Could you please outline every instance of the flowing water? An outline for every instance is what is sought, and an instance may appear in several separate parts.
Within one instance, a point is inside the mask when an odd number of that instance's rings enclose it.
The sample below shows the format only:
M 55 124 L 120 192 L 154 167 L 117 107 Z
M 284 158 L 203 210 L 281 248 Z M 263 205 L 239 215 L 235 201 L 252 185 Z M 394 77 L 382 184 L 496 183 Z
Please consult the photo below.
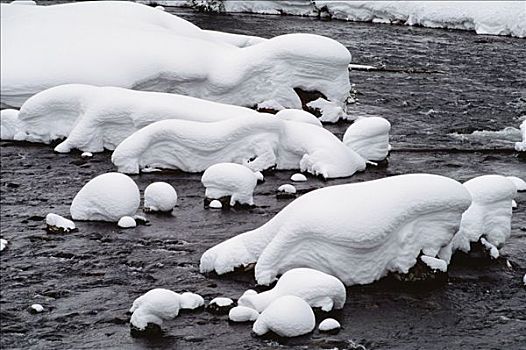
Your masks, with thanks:
M 0 254 L 1 263 L 0 282 L 1 348 L 62 349 L 254 349 L 283 348 L 306 349 L 330 348 L 351 349 L 360 343 L 369 349 L 524 349 L 526 342 L 525 290 L 521 279 L 526 271 L 526 193 L 519 193 L 512 223 L 512 237 L 501 252 L 504 258 L 494 263 L 460 262 L 450 266 L 448 284 L 433 288 L 406 288 L 378 283 L 369 286 L 348 288 L 347 305 L 337 316 L 344 328 L 338 335 L 312 334 L 280 343 L 252 337 L 250 324 L 230 324 L 225 316 L 216 316 L 203 311 L 182 314 L 164 325 L 165 336 L 157 341 L 130 337 L 127 311 L 136 297 L 154 287 L 197 292 L 207 300 L 217 296 L 237 298 L 255 283 L 250 273 L 219 278 L 199 274 L 199 258 L 206 249 L 230 237 L 262 225 L 292 200 L 276 199 L 275 189 L 288 181 L 292 171 L 276 172 L 255 189 L 256 209 L 248 210 L 212 211 L 203 209 L 204 189 L 200 183 L 200 175 L 177 172 L 152 173 L 133 177 L 142 191 L 152 181 L 167 181 L 178 190 L 179 204 L 172 216 L 147 215 L 152 225 L 123 231 L 112 224 L 78 222 L 79 232 L 63 235 L 51 235 L 44 231 L 44 216 L 50 212 L 67 216 L 72 198 L 85 182 L 96 175 L 113 170 L 109 153 L 97 154 L 90 160 L 81 159 L 80 153 L 55 154 L 50 146 L 3 142 L 1 149 L 1 236 L 9 241 L 9 247 Z M 332 37 L 348 47 L 355 63 L 387 67 L 384 71 L 350 71 L 356 100 L 348 110 L 355 115 L 380 115 L 392 123 L 392 151 L 387 167 L 371 168 L 350 178 L 323 182 L 314 178 L 297 186 L 300 192 L 334 184 L 363 181 L 399 174 L 425 172 L 445 175 L 461 181 L 480 175 L 493 173 L 526 177 L 526 163 L 511 148 L 520 137 L 515 129 L 526 112 L 526 52 L 523 39 L 475 35 L 469 32 L 317 20 L 312 18 L 241 15 L 208 15 L 180 9 L 167 8 L 203 28 L 268 37 L 291 32 L 308 32 Z M 25 308 L 39 302 L 46 309 L 42 314 L 32 315 Z M 341 138 L 348 123 L 326 126 Z

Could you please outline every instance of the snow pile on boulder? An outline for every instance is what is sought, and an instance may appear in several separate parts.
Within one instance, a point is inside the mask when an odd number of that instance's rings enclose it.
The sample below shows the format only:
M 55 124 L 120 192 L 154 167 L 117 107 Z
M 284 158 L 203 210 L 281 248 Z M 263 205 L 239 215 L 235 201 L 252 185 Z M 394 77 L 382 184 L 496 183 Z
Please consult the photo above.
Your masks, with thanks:
M 265 40 L 257 40 L 234 34 L 209 33 L 176 16 L 147 6 L 125 1 L 96 1 L 44 6 L 13 6 L 2 4 L 1 16 L 1 101 L 4 105 L 18 107 L 31 96 L 50 87 L 72 83 L 131 88 L 138 90 L 161 91 L 186 95 L 237 105 L 250 107 L 272 99 L 285 108 L 302 108 L 302 101 L 294 89 L 300 87 L 305 90 L 318 92 L 334 106 L 344 108 L 350 89 L 347 67 L 351 60 L 351 55 L 345 47 L 332 39 L 311 34 L 288 34 Z M 247 41 L 254 45 L 240 48 L 234 45 L 247 45 Z M 61 54 L 64 47 L 68 47 L 68 55 Z
M 346 298 L 346 289 L 342 282 L 335 277 L 320 271 L 308 268 L 295 268 L 284 273 L 278 281 L 274 288 L 268 291 L 256 294 L 243 295 L 238 301 L 238 305 L 250 307 L 259 312 L 263 311 L 275 300 L 285 295 L 293 295 L 301 298 L 307 302 L 311 307 L 318 307 L 327 312 L 333 309 L 339 309 L 343 308 Z
M 526 120 L 525 120 L 521 123 L 520 128 L 520 130 L 522 138 L 522 141 L 520 142 L 516 142 L 515 145 L 515 150 L 518 152 L 526 152 Z
M 346 177 L 365 169 L 365 160 L 345 145 L 328 130 L 311 124 L 285 121 L 269 117 L 256 118 L 239 118 L 210 123 L 203 123 L 184 120 L 164 120 L 149 125 L 131 135 L 119 144 L 112 156 L 112 160 L 120 172 L 135 174 L 146 167 L 157 168 L 173 168 L 191 172 L 201 172 L 214 164 L 228 162 L 243 164 L 255 172 L 274 167 L 278 169 L 297 169 L 327 178 Z
M 5 239 L 1 238 L 0 241 L 0 251 L 2 251 L 7 247 L 8 243 L 9 242 Z
M 242 165 L 234 163 L 219 163 L 213 165 L 206 169 L 201 179 L 202 184 L 205 186 L 206 190 L 205 194 L 206 198 L 211 200 L 229 197 L 229 203 L 232 207 L 237 203 L 241 204 L 254 205 L 253 192 L 257 184 L 258 178 L 254 172 L 248 168 Z
M 74 222 L 59 215 L 53 213 L 49 213 L 46 217 L 47 231 L 53 233 L 68 233 L 76 230 L 76 226 L 75 226 Z
M 356 152 L 365 159 L 369 161 L 381 161 L 386 158 L 390 150 L 389 139 L 389 134 L 391 126 L 389 122 L 385 119 L 380 117 L 369 117 L 356 120 L 346 131 L 343 138 L 343 143 Z
M 326 318 L 328 319 L 324 319 L 319 325 L 318 328 L 320 332 L 333 332 L 339 330 L 341 327 L 340 323 L 336 320 L 332 318 Z
M 290 179 L 294 182 L 303 182 L 307 181 L 307 180 L 306 176 L 300 173 L 295 173 L 297 174 L 293 174 Z
M 255 309 L 244 306 L 236 306 L 229 311 L 229 320 L 230 320 L 234 322 L 243 322 L 256 321 L 259 316 L 259 314 Z
M 77 194 L 73 200 L 70 209 L 71 215 L 74 220 L 106 221 L 113 222 L 117 222 L 124 216 L 133 216 L 138 209 L 140 202 L 140 192 L 135 182 L 129 177 L 123 174 L 113 172 L 100 175 L 89 181 Z
M 134 218 L 130 216 L 122 216 L 118 221 L 117 225 L 121 228 L 134 228 L 138 225 L 137 224 Z
M 253 326 L 253 332 L 260 336 L 265 334 L 271 331 L 280 336 L 285 337 L 294 337 L 309 333 L 315 328 L 315 316 L 309 304 L 297 296 L 287 295 L 279 298 L 270 304 L 260 315 Z
M 210 301 L 210 302 L 207 307 L 207 309 L 210 313 L 217 314 L 228 314 L 229 312 L 235 305 L 234 301 L 232 299 L 224 297 L 217 297 Z
M 0 140 L 11 140 L 15 139 L 15 135 L 17 135 L 21 129 L 20 124 L 18 117 L 19 115 L 19 111 L 14 109 L 5 109 L 0 111 Z M 22 138 L 24 137 L 22 134 Z
M 154 182 L 146 187 L 144 194 L 144 210 L 152 212 L 171 212 L 176 205 L 178 197 L 175 189 L 169 184 L 165 182 Z
M 442 176 L 426 174 L 410 174 L 390 177 L 373 181 L 327 187 L 310 192 L 296 199 L 260 228 L 236 236 L 206 251 L 201 257 L 200 270 L 204 273 L 213 271 L 222 274 L 232 271 L 237 267 L 255 263 L 255 276 L 258 283 L 265 285 L 271 283 L 276 276 L 296 267 L 309 267 L 335 276 L 348 285 L 370 283 L 384 276 L 390 271 L 405 273 L 414 265 L 419 254 L 435 257 L 441 248 L 449 243 L 459 227 L 462 214 L 471 204 L 471 196 L 465 187 L 456 181 Z M 371 194 L 376 194 L 372 201 Z
M 459 229 L 448 246 L 442 249 L 440 253 L 440 257 L 449 262 L 452 254 L 457 250 L 469 252 L 471 248 L 471 242 L 476 242 L 483 238 L 487 241 L 486 247 L 491 251 L 492 247 L 501 247 L 511 234 L 512 201 L 516 194 L 517 190 L 515 184 L 506 177 L 498 175 L 484 175 L 472 179 L 464 183 L 464 187 L 468 190 L 472 198 L 472 204 L 462 216 L 461 224 Z

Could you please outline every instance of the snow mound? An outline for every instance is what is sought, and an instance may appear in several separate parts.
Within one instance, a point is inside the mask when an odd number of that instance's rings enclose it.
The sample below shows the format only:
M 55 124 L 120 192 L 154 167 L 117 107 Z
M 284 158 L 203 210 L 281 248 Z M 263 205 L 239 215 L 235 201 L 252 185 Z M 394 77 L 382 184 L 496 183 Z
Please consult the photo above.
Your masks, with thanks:
M 294 186 L 290 184 L 282 184 L 284 185 L 280 185 L 277 190 L 279 192 L 277 193 L 295 194 L 296 194 L 297 190 L 296 190 L 295 186 Z
M 255 321 L 259 317 L 259 313 L 255 310 L 251 308 L 243 306 L 236 306 L 229 311 L 229 320 L 233 321 L 234 322 L 244 322 Z
M 222 203 L 218 200 L 213 200 L 209 203 L 209 207 L 212 209 L 222 209 Z
M 512 201 L 516 194 L 516 188 L 513 182 L 504 176 L 496 175 L 484 175 L 472 179 L 464 183 L 464 187 L 468 190 L 472 198 L 472 205 L 463 213 L 460 227 L 448 247 L 444 248 L 440 255 L 444 260 L 449 261 L 452 253 L 457 250 L 468 252 L 470 251 L 470 243 L 479 241 L 480 238 L 485 238 L 488 243 L 496 247 L 502 246 L 511 233 Z
M 182 309 L 186 309 L 193 310 L 203 306 L 204 304 L 204 299 L 200 295 L 193 293 L 189 292 L 185 292 L 180 295 L 180 304 Z
M 7 240 L 2 238 L 1 240 L 0 238 L 0 251 L 2 251 L 7 247 L 8 243 L 8 241 Z
M 310 113 L 302 110 L 296 109 L 283 109 L 278 112 L 275 116 L 280 119 L 285 120 L 291 121 L 300 122 L 311 124 L 322 127 L 322 123 L 317 117 Z
M 260 336 L 271 331 L 283 337 L 294 337 L 309 333 L 315 328 L 315 316 L 309 304 L 299 297 L 290 295 L 280 297 L 268 306 L 261 314 L 253 325 L 253 332 Z
M 295 173 L 297 174 L 293 174 L 290 179 L 294 182 L 303 182 L 307 181 L 307 180 L 306 176 L 300 173 Z
M 146 211 L 150 211 L 171 212 L 176 205 L 178 197 L 175 189 L 169 184 L 165 182 L 156 182 L 147 186 L 144 193 L 144 207 Z
M 134 181 L 129 177 L 123 174 L 117 173 L 107 173 L 98 176 L 89 181 L 77 194 L 73 200 L 70 209 L 71 215 L 74 220 L 107 221 L 112 222 L 116 222 L 124 216 L 133 216 L 139 207 L 140 201 L 140 193 L 138 188 Z
M 232 299 L 224 297 L 217 297 L 210 301 L 210 302 L 208 306 L 207 307 L 207 311 L 214 314 L 228 314 L 231 309 L 235 306 L 234 302 Z
M 38 304 L 32 304 L 30 307 L 31 312 L 34 313 L 40 313 L 44 311 L 44 307 L 42 305 Z
M 130 216 L 122 216 L 118 221 L 117 225 L 121 228 L 134 228 L 138 225 L 137 224 L 134 218 Z
M 259 312 L 264 310 L 275 300 L 285 295 L 293 295 L 299 297 L 307 302 L 312 307 L 318 307 L 327 312 L 333 309 L 339 309 L 343 308 L 346 298 L 346 291 L 345 287 L 341 281 L 334 277 L 325 273 L 309 268 L 295 268 L 284 273 L 278 281 L 274 288 L 268 291 L 259 294 L 242 296 L 238 301 L 238 305 L 249 307 Z
M 341 327 L 340 323 L 336 320 L 332 318 L 326 318 L 328 319 L 325 319 L 319 324 L 318 328 L 320 332 L 330 332 L 341 328 Z
M 516 142 L 515 145 L 515 150 L 518 152 L 526 152 L 526 120 L 525 120 L 521 123 L 520 128 L 520 129 L 522 140 L 521 142 Z
M 365 159 L 371 161 L 379 161 L 384 160 L 387 156 L 390 148 L 389 141 L 389 134 L 391 127 L 390 123 L 386 119 L 379 117 L 368 117 L 356 120 L 346 131 L 343 138 L 343 143 L 356 152 Z
M 125 1 L 92 1 L 46 6 L 13 6 L 2 4 L 1 17 L 1 102 L 8 106 L 19 107 L 31 96 L 50 87 L 73 83 L 130 88 L 137 90 L 160 91 L 187 95 L 237 105 L 250 107 L 268 100 L 275 100 L 285 108 L 302 108 L 301 100 L 293 89 L 299 87 L 312 91 L 318 91 L 336 106 L 344 107 L 350 88 L 347 66 L 352 58 L 346 47 L 331 39 L 313 34 L 288 34 L 265 40 L 255 40 L 234 34 L 211 34 L 179 17 L 147 6 Z M 68 55 L 63 55 L 63 47 L 68 47 Z M 251 43 L 248 47 L 235 47 Z
M 349 115 L 345 114 L 345 112 L 341 105 L 333 102 L 328 101 L 323 98 L 319 98 L 315 100 L 307 103 L 307 107 L 313 110 L 320 115 L 320 121 L 334 123 L 341 119 L 344 120 L 349 120 L 353 118 Z
M 229 298 L 223 297 L 217 297 L 212 300 L 211 300 L 209 304 L 212 305 L 216 305 L 220 307 L 224 307 L 233 305 L 233 300 Z
M 202 184 L 206 187 L 205 197 L 209 199 L 220 199 L 226 197 L 230 197 L 230 205 L 233 206 L 237 203 L 242 204 L 254 205 L 253 192 L 257 184 L 258 178 L 254 172 L 248 168 L 242 165 L 234 163 L 219 163 L 213 165 L 206 169 L 201 179 Z
M 456 181 L 442 176 L 426 174 L 411 174 L 390 177 L 372 181 L 327 187 L 310 192 L 296 199 L 263 226 L 236 236 L 206 251 L 201 257 L 200 268 L 201 272 L 215 271 L 219 274 L 230 272 L 236 267 L 256 263 L 255 276 L 258 283 L 264 285 L 271 283 L 276 276 L 296 267 L 308 267 L 325 272 L 338 278 L 346 285 L 370 283 L 384 276 L 390 271 L 405 273 L 414 265 L 420 252 L 433 258 L 442 247 L 448 244 L 459 227 L 462 214 L 471 204 L 471 196 L 465 187 Z
M 75 226 L 74 222 L 59 215 L 53 213 L 49 213 L 46 217 L 47 230 L 54 233 L 68 233 L 76 230 L 76 226 Z
M 270 117 L 230 119 L 211 123 L 205 123 L 182 120 L 164 120 L 149 125 L 131 135 L 119 144 L 112 156 L 112 160 L 120 172 L 135 174 L 145 168 L 174 168 L 189 172 L 200 172 L 215 164 L 229 162 L 243 164 L 255 172 L 274 167 L 285 170 L 296 169 L 327 178 L 346 177 L 365 169 L 365 161 L 356 153 L 346 146 L 328 130 L 311 124 L 285 121 Z
M 90 152 L 83 152 L 81 155 L 82 158 L 89 158 L 93 157 L 93 154 Z
M 518 192 L 526 191 L 526 181 L 518 177 L 512 176 L 507 176 L 507 179 L 511 181 L 512 181 L 516 188 Z
M 16 135 L 20 132 L 21 128 L 20 127 L 20 123 L 18 119 L 19 111 L 14 109 L 5 109 L 0 111 L 0 140 L 14 140 Z

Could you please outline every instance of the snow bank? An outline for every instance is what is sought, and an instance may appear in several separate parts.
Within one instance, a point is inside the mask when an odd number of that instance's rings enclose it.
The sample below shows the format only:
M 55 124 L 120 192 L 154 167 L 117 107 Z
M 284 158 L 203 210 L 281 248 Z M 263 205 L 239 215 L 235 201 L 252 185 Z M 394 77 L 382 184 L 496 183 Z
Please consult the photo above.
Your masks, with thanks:
M 265 1 L 237 0 L 201 0 L 193 2 L 195 6 L 218 12 L 243 12 L 267 14 L 288 14 L 292 15 L 330 17 L 336 19 L 351 21 L 363 21 L 377 23 L 398 23 L 408 25 L 418 25 L 426 27 L 472 30 L 479 34 L 508 35 L 519 37 L 526 37 L 526 27 L 524 3 L 520 1 L 420 1 L 347 1 L 325 0 L 291 0 L 287 1 L 269 0 Z
M 268 100 L 275 100 L 285 108 L 301 108 L 302 104 L 294 89 L 300 86 L 303 90 L 318 91 L 336 106 L 344 106 L 350 87 L 347 67 L 352 57 L 343 45 L 331 39 L 311 34 L 286 34 L 245 47 L 238 47 L 231 44 L 249 45 L 251 39 L 233 34 L 211 34 L 176 16 L 147 6 L 125 1 L 94 1 L 45 6 L 13 6 L 2 4 L 1 19 L 1 103 L 18 107 L 31 96 L 50 87 L 72 83 L 131 88 L 138 90 L 160 91 L 187 95 L 225 103 L 250 107 Z M 68 47 L 68 55 L 63 54 L 64 47 Z
M 295 296 L 289 295 L 280 297 L 267 307 L 261 314 L 253 325 L 253 332 L 260 336 L 270 331 L 272 331 L 278 335 L 284 337 L 294 337 L 309 333 L 315 328 L 315 316 L 310 306 L 302 299 Z
M 345 287 L 341 281 L 334 277 L 325 273 L 309 268 L 295 268 L 284 273 L 278 281 L 274 288 L 268 291 L 258 294 L 242 296 L 238 301 L 238 305 L 245 306 L 252 308 L 259 312 L 263 311 L 275 300 L 285 295 L 293 295 L 299 297 L 307 302 L 312 307 L 318 307 L 327 312 L 333 309 L 339 309 L 343 308 L 346 298 L 346 291 Z
M 356 120 L 346 131 L 343 138 L 343 143 L 352 149 L 365 159 L 371 161 L 380 161 L 386 158 L 390 150 L 389 139 L 389 134 L 391 127 L 390 123 L 386 119 L 379 117 L 369 117 Z
M 483 175 L 470 180 L 464 183 L 464 187 L 468 190 L 472 198 L 472 203 L 462 216 L 460 228 L 453 238 L 450 244 L 440 252 L 440 257 L 445 260 L 449 261 L 453 252 L 459 250 L 466 252 L 470 252 L 470 243 L 479 241 L 480 238 L 485 238 L 488 243 L 496 247 L 502 246 L 511 233 L 512 201 L 516 194 L 516 188 L 513 182 L 504 176 L 496 175 Z
M 229 162 L 243 164 L 256 172 L 276 166 L 277 169 L 297 169 L 327 178 L 345 177 L 365 169 L 365 161 L 356 153 L 347 147 L 330 132 L 323 128 L 309 124 L 281 120 L 269 117 L 239 118 L 210 123 L 193 122 L 184 120 L 166 120 L 153 123 L 134 133 L 119 144 L 112 156 L 112 160 L 120 172 L 135 174 L 146 167 L 178 169 L 189 172 L 201 172 L 214 164 Z
M 30 307 L 30 311 L 33 313 L 40 313 L 44 311 L 44 307 L 40 304 L 32 304 Z
M 16 136 L 20 130 L 20 123 L 18 117 L 20 111 L 13 109 L 5 109 L 0 111 L 0 140 L 14 140 Z
M 448 244 L 459 227 L 462 214 L 471 204 L 471 197 L 466 188 L 456 181 L 442 176 L 426 174 L 411 174 L 391 177 L 373 181 L 327 187 L 310 192 L 296 199 L 265 224 L 257 229 L 236 236 L 206 251 L 201 258 L 200 267 L 201 272 L 215 271 L 219 274 L 230 272 L 236 267 L 256 263 L 255 276 L 258 283 L 265 285 L 271 283 L 276 276 L 296 267 L 309 267 L 337 277 L 347 285 L 370 283 L 384 276 L 390 271 L 405 273 L 414 265 L 420 252 L 434 258 L 441 248 Z
M 526 152 L 526 120 L 525 120 L 521 123 L 520 128 L 520 129 L 522 140 L 521 142 L 516 142 L 515 145 L 515 150 L 518 152 Z
M 49 213 L 46 217 L 47 230 L 53 233 L 68 233 L 76 230 L 76 226 L 75 226 L 74 222 L 59 215 L 53 213 Z
M 251 308 L 243 306 L 236 306 L 229 311 L 229 320 L 233 321 L 234 322 L 242 322 L 255 321 L 259 317 L 259 313 L 255 310 Z
M 171 212 L 176 205 L 178 197 L 175 189 L 169 184 L 165 182 L 154 182 L 146 187 L 144 194 L 144 207 L 146 211 L 150 211 Z
M 254 205 L 253 192 L 257 184 L 258 179 L 256 174 L 251 170 L 243 165 L 232 163 L 219 163 L 213 165 L 206 169 L 201 179 L 202 184 L 206 187 L 205 197 L 209 199 L 220 199 L 226 197 L 230 197 L 230 205 L 233 206 L 237 203 L 242 204 Z
M 89 181 L 77 194 L 73 200 L 70 209 L 71 215 L 74 220 L 84 220 L 117 222 L 122 216 L 133 216 L 139 207 L 140 201 L 140 195 L 138 187 L 132 179 L 124 174 L 116 173 L 107 173 L 98 176 Z

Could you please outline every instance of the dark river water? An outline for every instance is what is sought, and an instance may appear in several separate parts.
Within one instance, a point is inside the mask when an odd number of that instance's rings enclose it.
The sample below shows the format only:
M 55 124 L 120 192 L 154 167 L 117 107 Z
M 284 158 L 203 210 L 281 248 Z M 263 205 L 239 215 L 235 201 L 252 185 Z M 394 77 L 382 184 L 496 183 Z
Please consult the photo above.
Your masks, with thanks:
M 255 197 L 257 208 L 250 210 L 210 211 L 203 208 L 204 189 L 200 182 L 200 175 L 175 172 L 145 174 L 133 177 L 142 191 L 152 181 L 167 181 L 175 187 L 179 196 L 179 204 L 172 216 L 147 215 L 152 225 L 121 231 L 114 224 L 78 222 L 79 231 L 64 236 L 45 233 L 43 217 L 50 212 L 69 216 L 69 206 L 77 191 L 93 176 L 113 170 L 109 153 L 97 154 L 90 160 L 82 160 L 79 153 L 55 154 L 50 146 L 3 142 L 1 149 L 1 236 L 9 241 L 9 247 L 0 254 L 0 281 L 1 349 L 258 349 L 279 348 L 310 349 L 328 348 L 353 349 L 360 343 L 368 349 L 526 349 L 526 292 L 521 279 L 526 271 L 526 193 L 520 193 L 516 199 L 520 206 L 514 212 L 511 237 L 502 251 L 502 258 L 492 264 L 468 259 L 450 265 L 448 283 L 434 288 L 411 288 L 383 283 L 349 288 L 347 302 L 342 312 L 335 315 L 344 327 L 338 335 L 322 335 L 317 332 L 281 343 L 252 337 L 250 324 L 230 324 L 225 316 L 216 316 L 203 311 L 182 314 L 164 325 L 165 336 L 157 341 L 130 337 L 127 311 L 136 297 L 155 287 L 200 293 L 207 301 L 217 296 L 238 298 L 244 290 L 255 287 L 250 273 L 219 278 L 199 274 L 199 258 L 206 249 L 230 237 L 262 225 L 292 200 L 276 199 L 275 189 L 288 181 L 292 172 L 277 172 L 256 188 Z M 392 124 L 392 150 L 387 167 L 369 169 L 350 178 L 323 182 L 313 178 L 297 186 L 300 192 L 334 184 L 363 181 L 399 174 L 425 172 L 445 175 L 461 181 L 480 175 L 493 173 L 526 177 L 526 163 L 511 149 L 520 138 L 514 129 L 498 132 L 506 127 L 517 127 L 521 116 L 525 114 L 526 52 L 524 39 L 475 35 L 469 32 L 317 20 L 299 17 L 207 15 L 179 9 L 170 9 L 203 28 L 269 37 L 290 32 L 310 32 L 333 37 L 348 47 L 355 63 L 387 67 L 387 71 L 351 71 L 357 102 L 350 106 L 350 114 L 385 116 Z M 46 311 L 35 316 L 26 311 L 32 303 L 41 303 Z M 326 126 L 340 137 L 349 124 Z M 476 130 L 497 131 L 472 134 Z

